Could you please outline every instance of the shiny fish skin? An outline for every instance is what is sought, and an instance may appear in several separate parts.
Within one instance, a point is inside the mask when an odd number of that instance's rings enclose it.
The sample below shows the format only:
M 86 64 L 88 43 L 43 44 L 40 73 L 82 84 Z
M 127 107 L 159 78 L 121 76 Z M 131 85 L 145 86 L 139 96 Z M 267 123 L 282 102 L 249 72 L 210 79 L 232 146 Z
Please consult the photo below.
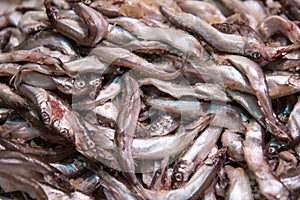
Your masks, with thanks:
M 279 2 L 281 5 L 284 13 L 292 19 L 295 20 L 300 20 L 300 12 L 298 8 L 297 10 L 297 5 L 296 7 L 293 0 L 280 0 Z
M 197 79 L 204 80 L 200 82 L 211 83 L 216 83 L 220 85 L 222 87 L 240 91 L 243 92 L 251 93 L 251 89 L 248 81 L 243 74 L 234 67 L 229 65 L 218 65 L 214 64 L 204 65 L 201 63 L 195 62 L 197 63 L 192 63 L 191 66 L 185 67 L 187 68 L 182 69 L 183 72 L 189 74 L 195 74 Z
M 146 193 L 143 191 L 143 187 L 138 180 L 135 174 L 135 170 L 134 161 L 132 153 L 132 145 L 138 118 L 141 107 L 141 101 L 139 87 L 137 82 L 127 73 L 121 78 L 122 90 L 121 104 L 123 105 L 120 110 L 116 122 L 116 128 L 114 138 L 114 142 L 117 148 L 117 157 L 120 168 L 127 179 L 131 182 L 131 186 L 136 192 L 141 194 L 144 198 L 148 198 Z
M 241 198 L 242 195 L 244 200 L 252 200 L 254 199 L 251 189 L 249 179 L 243 168 L 235 168 L 229 165 L 226 165 L 225 168 L 226 173 L 228 176 L 230 181 L 229 183 L 230 185 L 228 189 L 228 193 L 226 199 L 235 200 L 237 200 Z
M 64 69 L 70 74 L 83 73 L 93 72 L 99 74 L 105 73 L 104 72 L 108 66 L 108 64 L 101 62 L 96 56 L 92 55 L 93 56 L 88 56 L 72 61 L 64 63 Z
M 141 101 L 140 96 L 139 87 L 136 81 L 127 73 L 121 80 L 122 84 L 122 107 L 117 118 L 116 130 L 115 137 L 116 141 L 116 146 L 122 151 L 128 151 L 129 154 L 131 150 L 131 145 L 134 137 L 136 125 L 138 117 L 141 107 Z
M 172 176 L 172 189 L 176 189 L 183 186 L 189 179 L 191 175 L 194 171 L 199 163 L 203 162 L 203 161 L 208 155 L 211 150 L 215 145 L 220 135 L 221 135 L 222 129 L 218 127 L 209 126 L 196 138 L 194 142 L 185 152 L 185 153 L 178 158 L 175 165 L 174 164 L 174 168 Z
M 42 188 L 46 195 L 47 195 L 47 199 L 56 199 L 73 200 L 77 199 L 86 200 L 93 200 L 95 199 L 91 197 L 78 191 L 75 191 L 70 193 L 66 193 L 60 190 L 58 190 L 48 185 L 41 183 L 38 182 L 37 185 Z
M 6 40 L 2 41 L 1 40 L 2 49 L 0 49 L 4 52 L 8 52 L 14 50 L 15 47 L 21 44 L 24 40 L 26 36 L 18 29 L 13 27 L 6 27 L 8 28 L 4 28 L 0 33 L 3 37 L 3 34 L 8 36 L 7 37 Z
M 17 94 L 15 92 L 13 89 L 4 84 L 0 83 L 0 105 L 6 107 L 11 108 L 28 109 L 29 107 L 28 102 L 23 98 Z
M 50 163 L 51 166 L 55 168 L 66 176 L 68 177 L 72 177 L 76 176 L 76 175 L 81 173 L 86 167 L 86 163 L 79 158 L 75 158 L 75 159 L 71 161 L 73 162 L 61 164 L 59 163 Z
M 201 165 L 200 165 L 197 170 L 187 184 L 183 187 L 175 190 L 166 191 L 162 191 L 152 192 L 154 191 L 149 192 L 153 199 L 161 200 L 165 199 L 170 200 L 193 199 L 195 199 L 202 196 L 204 192 L 213 180 L 215 177 L 218 170 L 219 172 L 219 168 L 222 162 L 222 158 L 224 153 L 224 149 L 222 150 L 221 148 L 221 150 L 211 157 L 207 159 L 208 160 Z
M 136 53 L 142 53 L 153 54 L 157 53 L 157 54 L 166 52 L 175 54 L 179 56 L 183 54 L 179 51 L 180 50 L 175 49 L 169 45 L 159 41 L 135 40 L 120 46 L 123 48 Z M 105 43 L 105 40 L 103 43 L 108 46 L 111 47 L 117 47 L 117 45 Z
M 287 73 L 278 73 L 277 74 L 267 73 L 265 75 L 269 90 L 269 94 L 272 99 L 278 98 L 292 94 L 297 93 L 300 89 L 300 80 L 298 76 L 292 73 Z
M 259 186 L 261 192 L 264 197 L 271 199 L 289 199 L 289 192 L 285 186 L 275 177 L 268 163 L 265 159 L 263 152 L 262 144 L 263 140 L 263 133 L 260 125 L 253 121 L 252 121 L 245 125 L 247 129 L 245 133 L 246 137 L 243 143 L 243 148 L 246 161 L 250 170 L 254 173 Z
M 42 179 L 46 183 L 51 184 L 53 187 L 69 192 L 73 190 L 73 188 L 68 181 L 68 179 L 58 171 L 47 163 L 46 162 L 31 155 L 23 154 L 18 152 L 10 151 L 1 151 L 0 154 L 1 159 L 0 160 L 2 166 L 1 171 L 4 171 L 13 167 L 16 169 L 15 176 L 25 177 L 29 177 L 33 174 L 37 174 L 33 180 L 41 181 Z
M 256 97 L 250 94 L 244 93 L 237 91 L 227 90 L 227 92 L 232 98 L 232 99 L 238 103 L 248 111 L 248 113 L 262 125 L 264 126 L 264 116 L 258 103 Z
M 260 24 L 259 29 L 259 31 L 263 36 L 265 40 L 269 39 L 272 35 L 278 32 L 280 32 L 284 34 L 292 43 L 299 43 L 300 41 L 300 29 L 296 24 L 289 20 L 283 18 L 279 16 L 271 16 L 267 18 Z
M 46 89 L 53 90 L 57 88 L 57 86 L 53 80 L 52 77 L 50 77 L 44 74 L 38 73 L 40 72 L 30 71 L 25 70 L 20 73 L 19 78 L 20 78 L 22 82 L 32 86 L 39 87 Z M 17 77 L 14 83 L 16 86 L 20 84 Z
M 20 44 L 13 49 L 18 50 L 24 49 L 22 50 L 28 50 L 33 49 L 39 46 L 42 46 L 47 47 L 52 50 L 56 50 L 60 52 L 65 55 L 71 56 L 71 60 L 78 58 L 78 55 L 75 50 L 72 44 L 63 36 L 55 32 L 43 31 L 36 34 L 29 36 Z
M 37 107 L 40 116 L 44 123 L 50 128 L 54 129 L 57 133 L 66 138 L 70 141 L 74 141 L 74 131 L 70 128 L 71 126 L 70 122 L 68 122 L 70 115 L 70 109 L 68 105 L 64 102 L 58 99 L 58 97 L 51 95 L 45 90 L 41 88 L 37 88 L 27 85 L 21 85 L 19 89 L 24 95 L 31 99 L 32 102 L 36 102 L 35 104 Z
M 203 1 L 187 0 L 37 0 L 0 0 L 0 199 L 56 199 L 117 200 L 121 199 L 144 200 L 177 200 L 258 199 L 294 200 L 300 197 L 299 171 L 300 145 L 299 97 L 300 87 L 300 41 L 299 37 L 300 5 L 299 0 L 207 0 Z
M 184 13 L 183 12 L 179 13 L 175 13 L 167 8 L 161 7 L 161 11 L 168 19 L 171 23 L 196 34 L 203 38 L 209 43 L 217 49 L 223 52 L 232 53 L 249 56 L 254 56 L 258 52 L 263 52 L 261 45 L 257 41 L 248 39 L 240 36 L 234 35 L 230 35 L 220 32 L 204 21 L 190 14 Z
M 220 103 L 210 104 L 206 102 L 197 101 L 181 100 L 159 99 L 151 98 L 147 98 L 145 103 L 156 109 L 164 111 L 172 114 L 176 116 L 180 116 L 184 119 L 195 118 L 199 117 L 201 114 L 210 113 L 214 114 L 215 116 L 210 125 L 221 127 L 225 127 L 232 130 L 240 131 L 244 131 L 243 120 L 242 116 L 236 108 L 228 104 L 224 104 Z
M 22 93 L 36 103 L 38 112 L 43 122 L 49 128 L 59 135 L 66 139 L 70 142 L 74 143 L 78 151 L 81 152 L 88 157 L 98 160 L 116 169 L 118 165 L 111 152 L 106 149 L 109 143 L 109 139 L 105 137 L 99 136 L 102 140 L 98 140 L 97 145 L 93 139 L 93 134 L 86 127 L 83 122 L 78 113 L 71 111 L 69 106 L 63 101 L 58 97 L 51 94 L 45 90 L 40 88 L 36 88 L 31 86 L 25 85 L 21 85 L 19 89 Z
M 185 12 L 190 13 L 204 20 L 209 23 L 215 23 L 224 21 L 226 19 L 222 12 L 212 3 L 208 2 L 199 1 L 181 0 L 183 1 L 178 1 L 178 6 Z
M 72 121 L 75 125 L 71 127 L 74 128 L 75 136 L 75 140 L 74 144 L 75 144 L 77 150 L 85 156 L 101 163 L 114 169 L 119 169 L 119 165 L 115 157 L 113 156 L 115 152 L 114 151 L 109 144 L 110 142 L 108 138 L 102 135 L 97 134 L 93 131 L 89 131 L 83 120 L 80 117 L 78 113 L 74 113 L 73 116 L 73 121 Z M 97 137 L 97 140 L 94 138 Z
M 300 196 L 297 193 L 298 193 L 300 189 L 299 180 L 299 168 L 298 168 L 294 170 L 289 172 L 288 174 L 284 174 L 280 176 L 280 179 L 283 184 L 293 193 L 295 193 L 294 195 L 296 196 Z
M 167 93 L 174 97 L 178 99 L 184 96 L 189 96 L 194 97 L 199 99 L 210 100 L 217 100 L 225 102 L 231 101 L 230 100 L 220 86 L 219 88 L 218 85 L 206 83 L 206 84 L 197 83 L 196 85 L 192 86 L 184 86 L 158 80 L 149 78 L 148 79 L 144 79 L 139 81 L 142 85 L 149 85 L 149 84 L 153 85 L 163 92 Z
M 291 71 L 297 70 L 299 65 L 300 60 L 298 59 L 288 60 L 290 59 L 283 59 L 279 61 L 275 61 L 261 67 L 265 70 L 273 70 L 286 71 L 290 70 Z
M 48 56 L 42 53 L 28 50 L 19 50 L 12 53 L 2 53 L 0 56 L 0 63 L 13 62 L 20 62 L 24 61 L 31 62 L 43 65 L 52 65 L 58 68 L 62 66 L 64 64 L 57 58 Z
M 38 182 L 35 180 L 31 180 L 27 178 L 14 175 L 13 173 L 2 171 L 0 169 L 1 184 L 2 182 L 1 187 L 5 192 L 9 192 L 20 191 L 28 192 L 29 194 L 32 198 L 41 199 L 47 199 L 47 195 L 46 194 L 42 189 L 42 188 L 38 186 Z
M 25 153 L 31 155 L 38 156 L 44 159 L 47 159 L 47 161 L 55 161 L 60 160 L 69 156 L 76 151 L 72 148 L 67 148 L 69 147 L 55 149 L 50 151 L 42 148 L 40 147 L 32 147 L 17 143 L 17 142 L 10 141 L 6 139 L 2 138 L 0 138 L 0 144 L 6 148 L 6 150 L 17 151 L 23 153 Z M 65 151 L 61 152 L 63 148 L 64 150 Z
M 64 22 L 63 19 L 64 18 L 60 19 L 57 9 L 52 6 L 50 1 L 46 0 L 44 3 L 46 10 L 47 15 L 53 27 L 56 28 L 59 32 L 67 37 L 71 38 L 77 42 L 78 44 L 90 46 L 94 46 L 107 34 L 108 28 L 108 22 L 103 18 L 102 14 L 80 2 L 81 3 L 69 3 L 79 17 L 81 17 L 83 27 L 87 29 L 87 34 L 82 36 L 77 32 L 72 30 L 73 27 Z
M 105 37 L 106 40 L 115 44 L 120 45 L 125 45 L 129 43 L 137 40 L 137 38 L 128 31 L 124 29 L 120 26 L 118 26 L 114 24 L 109 24 L 108 27 L 109 30 L 106 36 Z
M 0 108 L 0 125 L 2 125 L 6 123 L 8 119 L 9 118 L 11 117 L 14 111 L 11 109 L 4 108 Z
M 15 86 L 19 84 L 21 80 L 22 80 L 23 72 L 24 71 L 31 71 L 38 72 L 42 74 L 51 75 L 63 75 L 65 74 L 64 70 L 59 67 L 59 68 L 46 65 L 41 65 L 33 63 L 30 63 L 22 65 L 15 63 L 2 63 L 4 64 L 0 64 L 0 74 L 3 76 L 12 76 L 11 82 L 15 82 L 18 83 L 18 84 L 14 84 Z M 26 72 L 24 72 L 25 74 L 26 76 Z
M 132 145 L 132 151 L 133 157 L 141 159 L 155 159 L 153 160 L 161 159 L 165 157 L 170 157 L 176 155 L 185 149 L 191 141 L 195 139 L 199 132 L 205 128 L 214 116 L 208 115 L 201 118 L 196 122 L 197 126 L 195 129 L 189 130 L 185 127 L 179 127 L 178 132 L 174 135 L 170 135 L 162 136 L 161 138 L 153 137 L 145 139 L 139 138 L 134 139 Z M 161 148 L 162 145 L 165 148 Z
M 177 154 L 187 146 L 191 140 L 196 137 L 199 132 L 199 130 L 205 128 L 206 125 L 212 120 L 209 118 L 213 116 L 208 115 L 199 120 L 196 124 L 199 123 L 195 130 L 183 130 L 183 127 L 179 130 L 173 135 L 167 135 L 160 137 L 162 138 L 157 137 L 143 138 L 134 138 L 132 145 L 132 154 L 134 159 L 138 159 L 142 160 L 143 158 L 151 160 L 157 160 L 161 159 L 165 157 L 171 157 Z M 101 128 L 95 129 L 92 131 L 98 132 L 104 134 L 107 139 L 112 141 L 106 143 L 107 148 L 110 149 L 116 148 L 113 144 L 114 133 L 114 129 L 106 128 Z M 97 143 L 97 134 L 95 134 L 93 140 Z M 183 138 L 188 138 L 183 143 L 182 140 Z M 89 127 L 90 131 L 92 129 Z M 100 140 L 103 138 L 99 138 Z
M 111 83 L 101 88 L 95 100 L 90 100 L 83 102 L 81 101 L 76 103 L 72 105 L 73 108 L 79 110 L 81 109 L 88 110 L 96 108 L 98 106 L 103 104 L 109 100 L 111 100 L 115 98 L 121 91 L 121 84 L 120 77 L 116 77 Z
M 81 74 L 76 75 L 73 77 L 66 77 L 68 76 L 60 77 L 52 77 L 52 81 L 54 82 L 57 89 L 62 92 L 66 94 L 72 95 L 75 97 L 77 96 L 88 95 L 94 98 L 94 93 L 101 85 L 101 75 L 97 74 L 79 73 Z
M 171 80 L 179 76 L 180 75 L 180 71 L 178 70 L 174 72 L 170 72 L 170 73 L 162 70 L 158 68 L 153 64 L 142 58 L 136 55 L 125 49 L 121 48 L 114 48 L 102 46 L 97 46 L 97 47 L 93 49 L 90 53 L 90 55 L 94 55 L 98 57 L 100 60 L 105 62 L 109 64 L 115 64 L 121 66 L 125 66 L 130 68 L 134 70 L 137 70 L 149 76 L 164 80 Z
M 241 136 L 241 135 L 238 134 L 229 130 L 225 130 L 222 134 L 221 141 L 223 146 L 226 147 L 227 147 L 227 152 L 230 156 L 230 159 L 239 162 L 243 162 L 245 161 L 242 142 L 243 140 Z
M 130 190 L 130 187 L 126 184 L 118 180 L 109 174 L 105 171 L 100 169 L 96 169 L 98 170 L 94 172 L 97 174 L 101 177 L 100 182 L 101 185 L 109 191 L 111 200 L 112 199 L 119 200 L 140 200 L 143 198 L 138 197 L 134 192 Z
M 255 38 L 261 45 L 265 45 L 264 44 L 262 40 L 256 31 L 250 27 L 244 24 L 237 22 L 235 23 L 222 23 L 212 24 L 213 27 L 217 29 L 221 32 L 228 34 L 236 34 L 241 36 L 251 38 Z
M 146 126 L 142 124 L 143 123 L 138 124 L 136 131 L 136 137 L 145 137 L 160 136 L 167 135 L 171 133 L 178 128 L 179 124 L 179 123 L 176 118 L 171 115 L 165 114 L 154 120 L 153 121 L 151 120 L 152 123 Z
M 110 23 L 115 23 L 134 34 L 139 38 L 146 40 L 160 41 L 166 43 L 182 52 L 184 56 L 189 56 L 196 57 L 205 59 L 206 58 L 202 55 L 205 51 L 198 41 L 191 35 L 181 31 L 171 28 L 149 27 L 144 24 L 138 20 L 124 17 L 114 18 L 110 20 Z
M 87 195 L 91 198 L 92 194 L 99 188 L 100 184 L 100 177 L 98 175 L 88 172 L 86 172 L 83 176 L 83 181 L 76 185 L 75 189 Z M 78 180 L 79 179 L 80 181 L 80 178 L 76 179 Z
M 287 135 L 287 131 L 285 126 L 278 121 L 272 107 L 272 103 L 270 98 L 269 97 L 268 90 L 263 72 L 259 65 L 249 59 L 245 57 L 239 56 L 232 55 L 228 56 L 224 57 L 229 60 L 236 67 L 243 73 L 246 75 L 249 81 L 252 88 L 253 92 L 256 96 L 264 114 L 265 118 L 267 124 L 270 125 L 272 133 L 277 136 L 285 138 L 289 138 L 289 135 Z

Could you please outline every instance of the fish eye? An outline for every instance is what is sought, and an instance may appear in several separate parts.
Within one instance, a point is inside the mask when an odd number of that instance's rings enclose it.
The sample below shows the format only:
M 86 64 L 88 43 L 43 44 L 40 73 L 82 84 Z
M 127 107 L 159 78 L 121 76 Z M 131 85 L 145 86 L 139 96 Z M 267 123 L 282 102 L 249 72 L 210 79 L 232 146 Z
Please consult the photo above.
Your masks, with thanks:
M 254 52 L 253 51 L 252 56 L 254 59 L 259 59 L 261 56 L 262 55 L 258 52 Z
M 268 153 L 271 154 L 275 154 L 277 152 L 276 148 L 272 147 L 269 147 L 268 149 Z
M 80 88 L 83 88 L 85 86 L 85 82 L 82 80 L 77 82 L 76 81 L 76 85 Z
M 64 128 L 60 130 L 59 133 L 60 135 L 64 136 L 68 136 L 69 132 L 69 130 L 65 128 Z
M 226 33 L 230 30 L 229 29 L 227 24 L 223 24 L 221 28 L 221 31 Z
M 100 86 L 100 81 L 98 80 L 96 80 L 93 84 L 94 87 L 96 87 Z
M 174 177 L 177 182 L 181 182 L 183 180 L 183 176 L 182 173 L 178 172 L 174 174 Z

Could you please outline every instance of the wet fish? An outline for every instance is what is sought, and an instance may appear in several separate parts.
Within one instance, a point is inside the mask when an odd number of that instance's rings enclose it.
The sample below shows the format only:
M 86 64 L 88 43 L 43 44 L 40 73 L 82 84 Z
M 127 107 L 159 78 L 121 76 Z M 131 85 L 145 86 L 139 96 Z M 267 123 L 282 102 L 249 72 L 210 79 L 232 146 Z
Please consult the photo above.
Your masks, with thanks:
M 265 57 L 261 44 L 257 41 L 253 39 L 247 38 L 241 36 L 225 34 L 217 30 L 209 24 L 199 18 L 187 13 L 181 12 L 180 13 L 176 12 L 176 13 L 171 10 L 167 8 L 162 6 L 161 11 L 171 23 L 179 27 L 192 32 L 196 34 L 205 40 L 215 48 L 220 51 L 229 53 L 233 53 L 253 57 L 251 58 L 257 59 L 261 56 Z
M 180 71 L 178 70 L 174 72 L 167 72 L 161 69 L 160 69 L 153 64 L 142 58 L 136 55 L 125 49 L 121 48 L 114 48 L 102 46 L 98 46 L 92 50 L 89 55 L 95 55 L 101 60 L 109 64 L 114 64 L 116 65 L 128 67 L 132 69 L 143 73 L 148 76 L 153 77 L 164 80 L 171 80 L 179 76 L 180 75 Z
M 0 105 L 2 105 L 2 107 L 6 107 L 16 109 L 16 108 L 21 109 L 28 109 L 29 107 L 29 105 L 26 99 L 25 99 L 19 95 L 11 88 L 5 84 L 1 83 L 0 84 Z
M 161 159 L 165 157 L 170 157 L 176 155 L 181 152 L 196 138 L 200 131 L 204 129 L 209 123 L 212 119 L 214 115 L 207 115 L 202 117 L 198 120 L 188 125 L 179 127 L 179 130 L 173 135 L 168 135 L 160 137 L 142 138 L 134 138 L 132 145 L 132 151 L 133 157 L 140 159 L 151 159 L 156 160 Z M 196 127 L 188 128 L 192 125 Z
M 147 78 L 149 79 L 143 79 L 139 81 L 142 85 L 149 85 L 149 84 L 153 85 L 163 92 L 169 94 L 175 98 L 179 99 L 185 96 L 195 97 L 196 98 L 206 100 L 217 100 L 225 102 L 227 102 L 231 100 L 227 97 L 225 92 L 218 85 L 206 83 L 202 84 L 203 83 L 198 83 L 193 86 L 191 86 L 187 83 L 183 85 L 179 85 L 175 83 L 166 82 L 155 79 Z
M 169 28 L 151 27 L 147 26 L 139 20 L 126 17 L 116 18 L 110 19 L 110 23 L 115 23 L 117 24 L 138 37 L 144 40 L 149 40 L 158 41 L 166 43 L 182 52 L 183 55 L 186 56 L 198 57 L 198 59 L 205 59 L 205 56 L 203 54 L 205 51 L 203 47 L 200 44 L 193 36 L 181 31 L 179 31 L 173 28 Z
M 179 157 L 176 161 L 173 172 L 172 177 L 172 189 L 177 189 L 183 186 L 184 186 L 184 184 L 188 182 L 191 175 L 196 169 L 196 166 L 205 160 L 221 134 L 222 130 L 221 128 L 217 127 L 209 126 L 197 137 L 192 145 L 186 150 L 184 154 Z
M 236 200 L 241 198 L 239 197 L 243 196 L 244 199 L 248 199 L 250 200 L 254 199 L 251 189 L 250 182 L 248 177 L 246 173 L 243 169 L 244 168 L 235 168 L 229 165 L 226 165 L 225 167 L 225 171 L 229 178 L 229 186 L 228 190 L 227 199 L 229 199 Z
M 227 152 L 229 155 L 230 156 L 229 159 L 232 160 L 239 162 L 241 162 L 245 161 L 244 154 L 242 147 L 243 146 L 242 142 L 243 142 L 242 136 L 237 133 L 234 132 L 229 130 L 225 130 L 222 134 L 221 140 L 224 147 L 227 147 Z
M 80 17 L 80 22 L 70 19 L 65 19 L 59 16 L 59 12 L 56 8 L 52 6 L 50 1 L 46 0 L 44 3 L 46 10 L 47 15 L 52 26 L 58 30 L 61 34 L 76 41 L 78 44 L 88 46 L 94 46 L 107 34 L 108 30 L 108 23 L 106 19 L 102 16 L 103 15 L 92 8 L 88 6 L 83 3 L 69 3 L 72 8 L 76 14 Z M 80 24 L 78 28 L 78 23 Z
M 181 116 L 182 119 L 194 119 L 198 117 L 207 113 L 211 113 L 215 115 L 213 121 L 212 119 L 211 125 L 221 127 L 225 127 L 232 130 L 240 131 L 244 131 L 243 122 L 243 117 L 236 108 L 228 104 L 216 103 L 210 103 L 199 101 L 181 100 L 159 99 L 151 98 L 147 98 L 145 103 L 153 108 L 167 112 L 176 116 Z
M 263 132 L 260 125 L 252 120 L 249 124 L 246 124 L 246 130 L 245 135 L 246 137 L 243 143 L 243 149 L 246 161 L 249 168 L 254 174 L 258 183 L 260 191 L 265 198 L 278 199 L 289 199 L 289 192 L 287 188 L 278 179 L 273 173 L 268 162 L 265 159 L 262 146 L 263 144 Z
M 263 71 L 262 70 L 259 65 L 249 59 L 245 57 L 239 56 L 231 55 L 229 56 L 225 56 L 227 60 L 228 60 L 243 73 L 246 75 L 249 81 L 252 88 L 254 94 L 255 94 L 262 109 L 262 111 L 265 117 L 266 122 L 271 128 L 272 133 L 277 136 L 284 138 L 289 138 L 286 127 L 278 121 L 272 107 L 272 103 L 270 98 L 269 97 L 267 85 L 265 80 Z
M 271 16 L 267 18 L 260 24 L 259 29 L 260 32 L 266 41 L 268 39 L 274 34 L 279 32 L 284 34 L 292 43 L 298 43 L 300 40 L 300 29 L 296 24 L 289 20 L 279 16 Z

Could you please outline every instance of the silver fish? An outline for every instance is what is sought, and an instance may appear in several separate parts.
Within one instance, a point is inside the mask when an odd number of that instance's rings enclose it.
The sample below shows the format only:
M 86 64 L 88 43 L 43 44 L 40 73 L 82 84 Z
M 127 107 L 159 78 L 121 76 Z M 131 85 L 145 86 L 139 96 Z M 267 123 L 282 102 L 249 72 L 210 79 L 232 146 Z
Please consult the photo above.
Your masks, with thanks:
M 242 195 L 244 200 L 252 200 L 254 199 L 250 185 L 250 182 L 248 177 L 246 173 L 243 169 L 244 168 L 237 167 L 239 168 L 235 168 L 229 165 L 226 165 L 225 167 L 225 171 L 229 179 L 229 186 L 227 195 L 226 199 L 235 200 L 237 200 L 241 198 Z
M 247 129 L 245 133 L 246 138 L 243 143 L 243 149 L 246 161 L 249 168 L 254 174 L 258 183 L 260 191 L 265 198 L 276 199 L 289 199 L 289 193 L 288 189 L 284 186 L 282 182 L 280 182 L 276 176 L 274 176 L 273 172 L 269 164 L 265 159 L 264 155 L 264 151 L 262 147 L 263 143 L 263 132 L 260 125 L 253 121 L 252 121 L 245 125 Z

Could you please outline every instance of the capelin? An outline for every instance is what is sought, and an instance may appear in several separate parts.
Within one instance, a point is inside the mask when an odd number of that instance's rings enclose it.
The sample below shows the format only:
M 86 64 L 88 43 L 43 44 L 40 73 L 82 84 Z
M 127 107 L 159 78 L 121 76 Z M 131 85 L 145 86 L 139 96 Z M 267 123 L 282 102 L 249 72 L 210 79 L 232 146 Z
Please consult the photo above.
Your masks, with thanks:
M 279 16 L 270 16 L 263 21 L 259 27 L 259 31 L 264 38 L 266 40 L 267 40 L 273 35 L 278 32 L 282 33 L 293 43 L 298 43 L 300 40 L 300 30 L 297 25 L 293 22 L 289 20 Z
M 246 129 L 245 134 L 245 139 L 243 142 L 243 148 L 245 159 L 249 169 L 254 173 L 257 182 L 262 195 L 269 199 L 289 199 L 290 192 L 288 190 L 283 184 L 282 182 L 278 180 L 273 171 L 269 163 L 264 154 L 263 143 L 264 145 L 263 132 L 261 127 L 258 123 L 254 121 L 249 121 L 251 122 L 245 124 Z
M 24 96 L 30 98 L 38 113 L 40 118 L 47 128 L 54 131 L 57 134 L 71 142 L 74 142 L 74 125 L 76 125 L 74 122 L 74 116 L 73 112 L 68 104 L 57 96 L 45 90 L 45 89 L 33 87 L 25 84 L 21 84 L 18 89 Z
M 60 69 L 63 65 L 63 63 L 59 58 L 53 57 L 52 57 L 41 52 L 39 52 L 32 50 L 17 50 L 13 52 L 2 53 L 0 56 L 0 63 L 8 63 L 27 62 L 36 63 L 42 65 L 48 65 L 53 68 L 53 66 Z
M 44 5 L 46 8 L 46 12 L 49 19 L 53 27 L 59 32 L 63 35 L 73 40 L 80 45 L 93 47 L 105 37 L 108 32 L 108 23 L 106 19 L 102 15 L 102 14 L 90 7 L 81 2 L 69 2 L 69 4 L 80 19 L 75 18 L 70 15 L 68 19 L 64 19 L 64 17 L 60 16 L 59 10 L 52 6 L 50 0 L 45 0 Z
M 267 47 L 263 44 L 259 43 L 256 39 L 251 39 L 249 38 L 245 46 L 244 47 L 244 55 L 253 59 L 254 61 L 259 62 L 268 61 L 270 60 L 270 56 L 268 54 L 266 50 Z
M 176 164 L 173 170 L 172 179 L 172 183 L 171 188 L 173 189 L 177 189 L 183 186 L 189 180 L 190 176 L 196 167 L 192 161 L 190 161 L 184 160 Z
M 161 6 L 160 9 L 163 15 L 174 25 L 185 30 L 193 33 L 199 37 L 203 39 L 216 49 L 222 52 L 232 53 L 254 57 L 258 56 L 256 49 L 252 49 L 255 48 L 260 49 L 261 44 L 257 41 L 250 38 L 245 37 L 238 35 L 229 34 L 225 34 L 219 31 L 209 24 L 199 18 L 187 13 L 181 12 L 177 13 L 165 7 Z
M 225 167 L 225 171 L 228 177 L 230 182 L 229 187 L 227 190 L 227 197 L 230 199 L 239 199 L 241 195 L 243 195 L 243 199 L 248 200 L 252 200 L 254 199 L 253 196 L 250 183 L 249 178 L 247 174 L 244 170 L 245 169 L 238 167 L 239 168 L 235 168 L 229 165 L 226 165 Z
M 248 78 L 251 87 L 258 100 L 262 111 L 264 115 L 267 126 L 269 126 L 269 131 L 274 135 L 285 140 L 289 138 L 289 134 L 286 126 L 279 122 L 275 114 L 272 106 L 272 102 L 269 96 L 268 89 L 264 74 L 260 66 L 256 63 L 249 59 L 245 57 L 233 55 L 229 55 L 224 59 L 228 60 Z
M 30 179 L 38 181 L 45 182 L 54 186 L 55 187 L 68 192 L 72 191 L 74 189 L 69 182 L 68 178 L 66 177 L 53 167 L 43 160 L 35 156 L 13 151 L 1 151 L 1 157 L 0 162 L 2 166 L 1 170 L 5 171 L 9 169 L 12 164 L 16 170 L 16 176 L 23 176 Z
M 27 101 L 22 97 L 17 94 L 13 89 L 8 86 L 4 84 L 0 83 L 0 105 L 6 107 L 14 109 L 18 108 L 19 109 L 29 109 L 29 105 Z
M 265 46 L 264 42 L 255 30 L 249 26 L 241 22 L 234 22 L 230 23 L 220 23 L 212 24 L 212 26 L 221 32 L 229 34 L 234 34 L 242 36 L 256 41 L 262 45 L 260 46 Z

